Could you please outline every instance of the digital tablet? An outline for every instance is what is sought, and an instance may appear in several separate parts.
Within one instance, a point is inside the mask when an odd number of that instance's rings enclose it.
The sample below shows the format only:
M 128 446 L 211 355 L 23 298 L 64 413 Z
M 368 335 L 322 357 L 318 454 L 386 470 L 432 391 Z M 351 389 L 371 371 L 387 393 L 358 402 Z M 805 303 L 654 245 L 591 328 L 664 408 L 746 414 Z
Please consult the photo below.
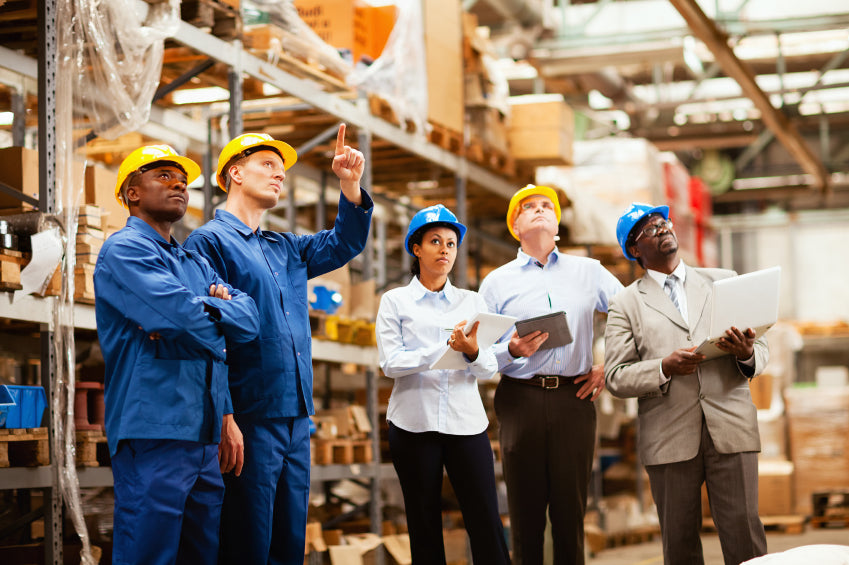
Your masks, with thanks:
M 538 330 L 550 335 L 542 344 L 539 349 L 542 350 L 554 348 L 570 344 L 573 340 L 567 321 L 566 312 L 561 311 L 519 321 L 515 323 L 516 330 L 520 338 L 524 336 Z

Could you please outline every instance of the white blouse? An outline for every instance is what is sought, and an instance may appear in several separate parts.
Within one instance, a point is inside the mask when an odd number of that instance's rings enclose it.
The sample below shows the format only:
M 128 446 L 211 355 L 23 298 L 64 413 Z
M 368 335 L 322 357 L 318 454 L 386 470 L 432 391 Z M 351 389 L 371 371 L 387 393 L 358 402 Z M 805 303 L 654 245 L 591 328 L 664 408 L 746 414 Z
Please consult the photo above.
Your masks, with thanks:
M 468 364 L 465 370 L 432 370 L 428 367 L 439 358 L 455 325 L 464 320 L 469 320 L 476 313 L 488 311 L 483 298 L 476 292 L 454 288 L 448 280 L 440 292 L 428 291 L 415 276 L 406 286 L 390 290 L 382 296 L 376 320 L 376 334 L 381 368 L 394 382 L 387 413 L 387 420 L 403 430 L 415 433 L 433 431 L 454 435 L 475 435 L 487 429 L 488 421 L 478 390 L 477 379 L 490 379 L 497 370 L 497 362 L 492 348 L 480 350 L 475 361 Z

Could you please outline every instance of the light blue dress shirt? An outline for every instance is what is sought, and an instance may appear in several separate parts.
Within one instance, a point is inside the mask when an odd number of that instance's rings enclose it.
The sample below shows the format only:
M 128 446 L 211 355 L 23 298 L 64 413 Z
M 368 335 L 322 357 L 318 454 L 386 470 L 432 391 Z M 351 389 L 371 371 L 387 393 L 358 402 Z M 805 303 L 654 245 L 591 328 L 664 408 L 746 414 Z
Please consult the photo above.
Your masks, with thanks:
M 390 290 L 382 296 L 376 321 L 376 333 L 381 368 L 394 383 L 387 412 L 387 420 L 403 430 L 416 433 L 432 431 L 454 435 L 475 435 L 487 429 L 488 421 L 477 385 L 477 379 L 491 378 L 497 370 L 497 363 L 492 348 L 481 350 L 474 362 L 469 363 L 465 370 L 430 370 L 429 366 L 441 356 L 454 325 L 480 312 L 487 312 L 486 304 L 480 295 L 471 291 L 455 288 L 448 281 L 440 292 L 430 291 L 421 284 L 416 276 L 407 286 Z
M 548 257 L 547 263 L 543 265 L 520 249 L 516 259 L 491 272 L 482 282 L 480 292 L 491 312 L 512 316 L 522 320 L 553 312 L 564 311 L 574 342 L 564 346 L 540 351 L 527 358 L 513 358 L 508 351 L 508 345 L 513 329 L 494 346 L 500 372 L 513 378 L 526 379 L 538 374 L 551 375 L 576 376 L 587 372 L 592 368 L 593 311 L 607 312 L 610 299 L 624 287 L 598 260 L 561 253 L 555 248 Z

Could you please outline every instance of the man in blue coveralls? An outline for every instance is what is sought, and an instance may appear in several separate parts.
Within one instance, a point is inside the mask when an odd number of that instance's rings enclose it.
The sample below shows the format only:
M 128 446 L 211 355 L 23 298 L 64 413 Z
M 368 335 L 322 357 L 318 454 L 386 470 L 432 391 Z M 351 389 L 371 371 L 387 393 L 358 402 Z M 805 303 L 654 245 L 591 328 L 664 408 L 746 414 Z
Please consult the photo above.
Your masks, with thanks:
M 200 254 L 184 250 L 171 236 L 171 225 L 183 217 L 188 203 L 187 184 L 201 174 L 199 166 L 164 144 L 136 149 L 121 163 L 115 197 L 131 211 L 126 226 L 106 241 L 98 257 L 94 277 L 98 334 L 105 361 L 106 432 L 112 461 L 115 495 L 113 564 L 215 564 L 218 556 L 218 534 L 224 487 L 217 454 L 224 412 L 232 412 L 227 384 L 226 341 L 237 343 L 252 340 L 258 332 L 258 313 L 254 300 L 223 282 Z
M 307 294 L 307 279 L 338 269 L 362 251 L 367 241 L 373 204 L 368 194 L 359 186 L 365 164 L 362 153 L 344 144 L 345 124 L 340 125 L 332 168 L 340 180 L 341 194 L 334 228 L 310 236 L 266 231 L 259 228 L 262 213 L 276 206 L 287 171 L 298 159 L 294 148 L 265 134 L 241 134 L 226 145 L 218 158 L 217 182 L 228 194 L 225 209 L 217 211 L 214 219 L 193 232 L 185 243 L 186 247 L 203 253 L 224 280 L 254 297 L 261 314 L 260 335 L 251 342 L 231 347 L 228 353 L 229 379 L 236 425 L 224 424 L 221 452 L 239 454 L 238 445 L 244 444 L 244 460 L 229 460 L 223 468 L 233 467 L 234 473 L 225 475 L 225 496 L 221 527 L 222 564 L 303 564 L 310 474 L 309 415 L 313 415 L 311 342 Z

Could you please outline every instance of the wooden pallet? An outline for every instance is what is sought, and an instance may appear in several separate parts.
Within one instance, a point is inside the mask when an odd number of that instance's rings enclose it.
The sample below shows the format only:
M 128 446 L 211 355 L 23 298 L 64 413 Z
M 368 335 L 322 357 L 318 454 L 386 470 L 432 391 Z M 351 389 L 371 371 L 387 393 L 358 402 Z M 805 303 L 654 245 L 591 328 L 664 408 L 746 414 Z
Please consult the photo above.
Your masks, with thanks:
M 312 443 L 314 463 L 318 465 L 364 463 L 370 463 L 373 459 L 371 440 L 353 440 L 345 438 L 338 438 L 336 439 L 314 439 Z
M 430 125 L 431 129 L 427 136 L 429 142 L 457 155 L 464 155 L 464 149 L 463 134 L 431 122 Z
M 765 530 L 779 532 L 787 534 L 798 534 L 804 532 L 807 517 L 803 515 L 776 515 L 774 516 L 760 516 L 761 520 L 764 526 Z M 716 526 L 711 517 L 704 517 L 702 529 L 705 531 L 716 532 Z
M 821 528 L 849 528 L 849 514 L 845 514 L 841 515 L 829 515 L 812 517 L 810 521 L 812 527 Z
M 109 466 L 110 463 L 107 439 L 103 431 L 93 430 L 78 430 L 76 433 L 76 466 L 89 467 Z
M 517 176 L 517 165 L 514 159 L 507 153 L 478 141 L 472 140 L 466 149 L 466 157 L 471 161 L 479 164 L 494 171 L 506 176 L 513 177 Z
M 317 83 L 322 90 L 330 92 L 355 92 L 345 81 L 345 75 L 349 68 L 339 60 L 332 58 L 318 46 L 305 39 L 271 24 L 249 26 L 244 33 L 244 45 L 247 50 L 260 59 L 272 61 L 280 68 L 288 73 L 300 78 L 305 78 Z M 246 81 L 245 92 L 261 90 Z
M 399 119 L 389 103 L 379 96 L 369 93 L 368 98 L 370 111 L 372 115 L 376 116 L 409 132 L 414 132 L 416 129 L 414 122 L 406 119 L 402 127 Z
M 0 251 L 0 290 L 10 291 L 22 289 L 20 278 L 21 269 L 26 262 L 22 253 L 14 250 L 4 249 Z
M 242 22 L 239 7 L 234 7 L 232 2 L 228 2 L 221 0 L 181 0 L 181 19 L 197 27 L 210 29 L 211 34 L 223 39 L 234 39 L 241 38 L 242 32 Z
M 31 428 L 27 429 L 6 429 L 0 430 L 0 468 L 13 467 L 24 467 L 45 466 L 50 464 L 50 459 L 47 428 Z
M 660 537 L 660 530 L 659 526 L 644 526 L 616 532 L 604 532 L 596 526 L 588 524 L 585 528 L 586 539 L 591 553 L 597 553 L 605 549 L 645 543 Z

